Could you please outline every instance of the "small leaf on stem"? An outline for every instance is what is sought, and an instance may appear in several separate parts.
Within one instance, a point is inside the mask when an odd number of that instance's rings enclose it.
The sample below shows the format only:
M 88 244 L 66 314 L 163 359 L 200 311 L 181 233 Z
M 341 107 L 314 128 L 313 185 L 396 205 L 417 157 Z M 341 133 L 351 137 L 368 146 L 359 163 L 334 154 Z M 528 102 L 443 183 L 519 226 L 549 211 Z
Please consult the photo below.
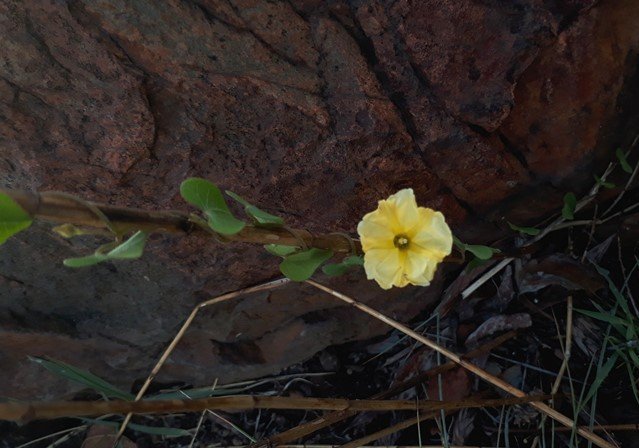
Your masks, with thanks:
M 345 274 L 347 271 L 356 266 L 361 266 L 364 264 L 364 260 L 362 256 L 350 256 L 345 258 L 342 262 L 323 266 L 322 271 L 328 276 L 337 276 Z
M 284 259 L 280 265 L 281 272 L 288 278 L 294 281 L 304 281 L 311 277 L 320 265 L 330 258 L 333 254 L 333 251 L 314 248 L 289 255 Z
M 0 193 L 0 244 L 2 244 L 11 236 L 29 227 L 32 222 L 31 216 L 24 210 L 9 196 L 3 193 Z
M 227 189 L 226 194 L 244 206 L 245 211 L 249 216 L 255 220 L 256 225 L 267 227 L 280 227 L 284 225 L 283 219 L 279 217 L 266 212 L 253 205 L 237 194 Z
M 233 216 L 226 203 L 219 188 L 212 183 L 204 179 L 198 178 L 190 178 L 181 183 L 180 192 L 182 196 L 187 202 L 201 210 L 208 218 L 208 225 L 215 231 L 224 235 L 233 235 L 244 229 L 245 223 Z
M 569 191 L 564 197 L 564 203 L 562 211 L 562 215 L 564 219 L 570 220 L 574 219 L 574 214 L 576 206 L 576 202 L 577 202 L 575 194 Z

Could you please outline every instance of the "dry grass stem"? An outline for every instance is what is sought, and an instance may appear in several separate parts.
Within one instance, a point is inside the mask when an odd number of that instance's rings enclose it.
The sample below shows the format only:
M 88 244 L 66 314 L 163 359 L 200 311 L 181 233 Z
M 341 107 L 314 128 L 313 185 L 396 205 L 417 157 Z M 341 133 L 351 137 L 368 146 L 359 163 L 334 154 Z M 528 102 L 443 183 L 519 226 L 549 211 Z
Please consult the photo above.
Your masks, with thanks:
M 565 338 L 565 342 L 563 346 L 563 358 L 564 358 L 556 377 L 551 390 L 551 394 L 553 395 L 557 393 L 564 375 L 568 367 L 568 364 L 571 356 L 573 324 L 573 298 L 570 294 L 567 298 L 566 333 Z M 547 417 L 544 413 L 542 414 L 538 428 L 542 428 Z M 539 436 L 536 436 L 531 445 L 531 448 L 536 448 L 539 442 Z M 551 400 L 551 405 L 555 404 Z M 558 334 L 559 332 L 559 328 L 557 328 Z
M 504 402 L 514 404 L 546 399 L 551 396 L 543 396 L 500 399 L 481 399 L 473 398 L 457 401 L 444 402 L 434 400 L 422 401 L 418 404 L 411 400 L 352 400 L 336 398 L 281 397 L 247 395 L 243 396 L 212 397 L 199 399 L 123 401 L 116 400 L 108 401 L 18 402 L 0 403 L 0 420 L 13 421 L 23 423 L 33 420 L 112 414 L 134 413 L 139 414 L 154 414 L 192 412 L 215 409 L 222 410 L 273 409 L 300 410 L 323 410 L 382 411 L 414 411 L 419 408 L 426 411 L 439 410 L 455 410 L 470 407 L 480 407 L 500 405 Z
M 261 448 L 281 445 L 302 438 L 322 429 L 356 415 L 356 411 L 349 410 L 345 411 L 337 411 L 328 413 L 309 422 L 303 423 L 295 427 L 281 433 L 274 435 L 262 440 L 255 444 L 251 445 L 251 448 Z M 422 373 L 414 378 L 392 386 L 389 390 L 373 395 L 370 399 L 384 399 L 392 397 L 405 390 L 420 384 L 426 380 L 456 367 L 454 362 L 450 361 L 442 365 L 434 368 Z M 516 335 L 516 331 L 510 331 L 479 347 L 465 354 L 464 358 L 468 359 L 482 355 L 491 351 Z
M 416 340 L 447 357 L 447 358 L 470 371 L 486 381 L 516 397 L 524 397 L 526 394 L 508 383 L 473 364 L 463 359 L 458 355 L 415 332 L 406 326 L 373 309 L 362 303 L 356 301 L 352 298 L 331 289 L 312 280 L 307 280 L 306 283 L 326 292 L 343 301 L 357 308 L 375 318 L 397 329 Z M 575 426 L 574 421 L 568 417 L 555 410 L 546 404 L 541 402 L 533 402 L 529 404 L 539 411 L 549 416 L 563 425 L 569 427 Z M 612 448 L 615 446 L 594 433 L 583 428 L 577 428 L 578 434 L 602 448 Z
M 356 448 L 389 435 L 400 431 L 427 420 L 440 418 L 439 412 L 428 412 L 428 413 L 411 418 L 398 423 L 392 426 L 368 435 L 340 446 L 340 448 Z M 476 403 L 479 408 L 492 407 L 528 403 L 534 401 L 536 397 L 530 397 L 518 398 L 514 397 L 502 399 L 487 399 L 480 397 L 475 397 L 470 399 Z M 446 447 L 449 448 L 451 444 L 447 444 Z
M 505 258 L 498 263 L 492 268 L 476 280 L 470 285 L 461 293 L 462 299 L 465 299 L 495 275 L 509 264 L 514 258 Z
M 262 291 L 273 289 L 281 286 L 290 282 L 288 278 L 283 278 L 224 294 L 200 303 L 194 308 L 178 332 L 153 368 L 140 390 L 136 396 L 135 401 L 140 400 L 146 392 L 151 383 L 192 323 L 200 309 L 218 303 L 236 298 L 240 296 Z M 128 413 L 117 434 L 115 445 L 118 443 L 132 417 L 132 413 Z

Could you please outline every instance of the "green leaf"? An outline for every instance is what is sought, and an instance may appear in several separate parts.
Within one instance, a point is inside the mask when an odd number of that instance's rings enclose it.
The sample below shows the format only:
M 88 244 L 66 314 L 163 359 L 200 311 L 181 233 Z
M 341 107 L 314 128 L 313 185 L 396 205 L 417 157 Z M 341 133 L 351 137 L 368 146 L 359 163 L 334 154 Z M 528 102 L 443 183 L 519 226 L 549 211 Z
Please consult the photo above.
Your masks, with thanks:
M 616 156 L 620 163 L 622 170 L 626 172 L 627 173 L 632 173 L 632 168 L 628 162 L 626 158 L 626 155 L 620 147 L 616 151 Z
M 562 215 L 564 219 L 570 220 L 574 219 L 574 214 L 576 206 L 576 196 L 571 191 L 564 196 L 564 203 L 562 211 Z
M 122 390 L 93 374 L 87 371 L 77 368 L 66 363 L 48 358 L 34 357 L 29 356 L 30 360 L 42 366 L 51 373 L 77 383 L 81 384 L 98 392 L 110 398 L 117 398 L 129 401 L 135 400 L 135 396 Z
M 494 253 L 499 253 L 501 250 L 482 245 L 471 245 L 464 243 L 460 240 L 457 237 L 453 236 L 453 241 L 456 246 L 463 252 L 467 251 L 472 253 L 476 257 L 481 260 L 487 260 L 491 258 Z
M 596 175 L 594 175 L 594 178 L 597 184 L 598 185 L 603 187 L 609 189 L 615 188 L 617 186 L 613 183 L 604 181 L 603 179 Z
M 280 227 L 284 225 L 283 219 L 277 216 L 268 213 L 251 204 L 240 196 L 231 191 L 226 190 L 226 194 L 244 206 L 246 213 L 255 220 L 257 225 L 267 227 Z
M 107 257 L 113 259 L 135 259 L 141 257 L 146 243 L 147 236 L 146 232 L 138 231 L 124 242 L 116 247 L 107 254 Z
M 187 202 L 201 210 L 208 218 L 208 225 L 215 231 L 224 235 L 232 235 L 237 233 L 243 229 L 245 225 L 244 221 L 239 220 L 233 216 L 226 203 L 219 188 L 207 180 L 199 178 L 190 178 L 181 183 L 180 192 L 182 196 Z
M 137 424 L 135 423 L 129 423 L 127 427 L 137 432 L 168 437 L 181 437 L 192 436 L 192 432 L 180 428 L 160 427 L 155 427 Z M 121 426 L 121 422 L 116 422 L 97 419 L 79 418 L 84 422 L 92 424 L 107 426 L 117 428 Z
M 622 328 L 626 328 L 629 324 L 629 323 L 618 317 L 604 312 L 596 312 L 588 310 L 575 308 L 575 311 L 585 315 L 609 324 L 616 328 L 620 333 L 623 333 Z
M 538 235 L 541 231 L 542 230 L 532 227 L 523 227 L 515 225 L 509 222 L 508 223 L 509 227 L 513 230 L 527 235 L 534 236 Z
M 474 257 L 467 265 L 465 269 L 466 272 L 470 272 L 474 269 L 479 267 L 486 263 L 486 260 L 482 260 L 478 258 Z
M 357 266 L 361 266 L 364 264 L 364 260 L 362 256 L 350 256 L 345 258 L 342 262 L 334 264 L 330 264 L 323 266 L 322 270 L 326 275 L 331 276 L 339 276 L 344 274 L 353 267 Z
M 11 236 L 29 227 L 32 222 L 32 217 L 9 196 L 3 193 L 0 193 L 0 244 L 2 244 Z
M 453 234 L 453 241 L 456 246 L 463 252 L 466 250 L 466 244 L 464 243 L 455 236 Z
M 481 260 L 488 260 L 492 257 L 494 253 L 501 252 L 497 249 L 486 246 L 480 245 L 470 245 L 466 244 L 465 249 L 470 252 L 476 257 Z
M 65 266 L 75 268 L 90 266 L 97 264 L 104 261 L 127 259 L 135 259 L 140 257 L 143 253 L 148 235 L 144 232 L 138 231 L 126 241 L 105 253 L 105 248 L 110 248 L 112 243 L 103 246 L 97 250 L 94 254 L 82 257 L 66 259 L 63 262 Z
M 594 395 L 598 391 L 601 386 L 603 382 L 607 377 L 617 361 L 618 355 L 619 354 L 615 353 L 610 356 L 604 365 L 600 366 L 602 367 L 598 369 L 595 379 L 592 383 L 588 393 L 582 403 L 587 403 Z
M 332 251 L 314 248 L 289 255 L 284 259 L 280 265 L 281 272 L 288 278 L 294 281 L 304 281 L 311 277 L 318 267 L 333 255 Z
M 273 244 L 269 244 L 264 246 L 267 251 L 273 255 L 283 257 L 290 255 L 298 250 L 298 247 L 294 246 L 281 245 Z

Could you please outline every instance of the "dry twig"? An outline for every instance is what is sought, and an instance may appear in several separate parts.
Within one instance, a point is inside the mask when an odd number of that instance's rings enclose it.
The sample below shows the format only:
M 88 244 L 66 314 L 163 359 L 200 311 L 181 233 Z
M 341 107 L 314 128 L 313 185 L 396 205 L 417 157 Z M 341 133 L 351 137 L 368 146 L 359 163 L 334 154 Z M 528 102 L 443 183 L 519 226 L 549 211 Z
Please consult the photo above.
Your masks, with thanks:
M 470 371 L 486 381 L 511 394 L 517 397 L 524 397 L 525 393 L 509 384 L 505 381 L 493 375 L 473 364 L 447 349 L 435 343 L 429 339 L 419 334 L 402 324 L 375 310 L 362 303 L 356 301 L 350 297 L 333 290 L 316 282 L 308 279 L 306 283 L 326 292 L 400 331 L 445 356 L 452 361 Z M 574 421 L 542 402 L 533 402 L 529 404 L 539 411 L 549 416 L 560 423 L 565 426 L 571 427 L 575 426 Z M 584 428 L 578 428 L 577 433 L 602 448 L 613 448 L 614 446 L 602 438 Z

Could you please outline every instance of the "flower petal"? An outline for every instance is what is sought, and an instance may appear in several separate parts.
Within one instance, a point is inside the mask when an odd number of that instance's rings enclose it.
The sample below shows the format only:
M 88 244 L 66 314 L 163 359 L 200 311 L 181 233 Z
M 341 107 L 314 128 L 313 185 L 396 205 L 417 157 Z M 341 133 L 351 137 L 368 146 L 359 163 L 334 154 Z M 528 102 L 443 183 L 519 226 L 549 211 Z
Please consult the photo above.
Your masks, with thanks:
M 439 261 L 441 261 L 430 256 L 430 254 L 420 249 L 410 249 L 407 251 L 406 262 L 406 278 L 411 284 L 423 286 L 429 285 L 433 278 Z
M 365 215 L 358 225 L 357 229 L 361 242 L 363 250 L 366 251 L 373 249 L 390 249 L 394 248 L 393 240 L 395 235 L 392 231 L 388 215 L 383 213 L 379 209 Z
M 409 188 L 407 189 L 403 189 L 389 197 L 387 202 L 394 210 L 396 230 L 396 234 L 405 233 L 418 224 L 420 216 L 419 215 L 418 208 L 413 190 Z
M 364 256 L 364 266 L 368 279 L 374 279 L 384 289 L 390 289 L 397 280 L 401 279 L 403 271 L 402 258 L 399 250 L 395 248 L 391 249 L 373 249 L 366 252 Z
M 429 208 L 419 207 L 420 220 L 419 225 L 412 229 L 409 236 L 412 245 L 418 246 L 422 249 L 431 253 L 433 258 L 441 261 L 445 256 L 450 254 L 452 250 L 452 233 L 442 214 Z

